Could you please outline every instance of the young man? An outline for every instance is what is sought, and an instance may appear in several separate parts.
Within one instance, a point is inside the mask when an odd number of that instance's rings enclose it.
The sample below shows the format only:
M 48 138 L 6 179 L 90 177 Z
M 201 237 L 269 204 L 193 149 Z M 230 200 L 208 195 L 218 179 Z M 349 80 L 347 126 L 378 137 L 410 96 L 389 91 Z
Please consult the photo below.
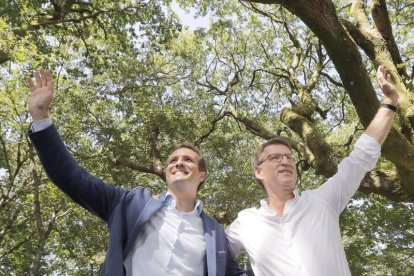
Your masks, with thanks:
M 249 255 L 255 276 L 268 275 L 313 275 L 317 276 L 350 275 L 346 258 L 341 239 L 339 224 L 339 216 L 351 198 L 358 188 L 361 181 L 367 172 L 373 169 L 380 154 L 380 148 L 389 132 L 398 100 L 398 94 L 394 86 L 386 80 L 386 69 L 380 65 L 377 72 L 377 79 L 384 93 L 384 100 L 371 123 L 356 143 L 353 152 L 339 164 L 337 173 L 317 189 L 304 192 L 300 194 L 296 191 L 297 172 L 291 148 L 283 138 L 275 138 L 264 143 L 258 150 L 254 159 L 254 173 L 256 180 L 266 191 L 268 198 L 261 201 L 261 209 L 254 208 L 243 210 L 229 228 L 227 233 L 231 249 L 235 255 L 245 251 Z
M 29 78 L 28 82 L 31 93 L 29 101 L 29 111 L 33 120 L 29 136 L 50 179 L 58 187 L 76 202 L 105 221 L 109 229 L 109 242 L 107 255 L 104 267 L 104 274 L 112 276 L 127 275 L 242 275 L 229 251 L 224 229 L 217 222 L 202 211 L 202 203 L 195 199 L 199 186 L 205 180 L 207 171 L 205 159 L 196 148 L 187 144 L 180 145 L 168 156 L 166 172 L 168 190 L 155 199 L 149 190 L 143 187 L 127 190 L 112 186 L 91 175 L 78 165 L 66 148 L 48 115 L 49 106 L 53 98 L 54 83 L 51 73 L 45 69 L 35 73 L 35 82 Z

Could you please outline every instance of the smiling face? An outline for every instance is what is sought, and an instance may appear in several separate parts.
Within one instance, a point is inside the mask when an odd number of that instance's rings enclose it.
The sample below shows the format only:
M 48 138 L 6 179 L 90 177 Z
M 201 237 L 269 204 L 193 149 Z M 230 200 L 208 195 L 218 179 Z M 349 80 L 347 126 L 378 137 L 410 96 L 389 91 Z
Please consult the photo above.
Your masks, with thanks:
M 167 160 L 166 174 L 166 178 L 169 190 L 174 193 L 180 193 L 188 195 L 196 195 L 198 188 L 199 184 L 205 179 L 206 173 L 199 168 L 200 157 L 198 153 L 191 149 L 186 147 L 182 147 L 177 149 L 171 153 Z
M 295 188 L 297 180 L 297 172 L 295 163 L 289 158 L 292 154 L 290 148 L 282 144 L 273 144 L 266 146 L 260 155 L 258 165 L 255 169 L 255 177 L 261 181 L 266 191 L 283 192 L 292 192 Z M 281 159 L 279 155 L 283 155 Z

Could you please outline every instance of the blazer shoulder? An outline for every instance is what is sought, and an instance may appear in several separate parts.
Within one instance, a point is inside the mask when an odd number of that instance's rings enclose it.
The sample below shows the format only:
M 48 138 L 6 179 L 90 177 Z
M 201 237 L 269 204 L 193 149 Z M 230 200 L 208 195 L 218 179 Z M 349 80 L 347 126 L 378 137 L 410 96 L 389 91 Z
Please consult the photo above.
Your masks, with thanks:
M 130 199 L 138 197 L 141 200 L 148 201 L 151 197 L 152 199 L 152 194 L 150 190 L 147 188 L 139 186 L 136 187 L 127 191 L 126 200 L 130 200 Z
M 213 229 L 217 229 L 221 231 L 224 231 L 224 229 L 222 225 L 214 218 L 208 215 L 203 211 L 200 214 L 202 220 L 205 227 L 207 226 L 209 228 Z

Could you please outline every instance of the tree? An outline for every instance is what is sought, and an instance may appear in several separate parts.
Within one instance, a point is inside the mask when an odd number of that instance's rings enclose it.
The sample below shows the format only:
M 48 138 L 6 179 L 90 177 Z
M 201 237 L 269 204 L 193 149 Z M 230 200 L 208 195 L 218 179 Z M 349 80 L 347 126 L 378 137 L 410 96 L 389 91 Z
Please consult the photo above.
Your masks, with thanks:
M 353 1 L 348 14 L 354 17 L 354 24 L 348 18 L 339 16 L 333 1 L 250 1 L 268 4 L 279 4 L 298 17 L 310 28 L 323 45 L 341 79 L 342 83 L 348 94 L 362 125 L 366 128 L 378 108 L 375 91 L 360 52 L 361 49 L 375 67 L 381 64 L 385 64 L 392 74 L 401 96 L 398 125 L 393 128 L 383 148 L 383 155 L 394 164 L 396 174 L 392 176 L 379 170 L 372 172 L 365 180 L 361 189 L 369 193 L 373 192 L 385 195 L 395 200 L 406 201 L 412 201 L 413 187 L 410 180 L 413 169 L 412 159 L 413 153 L 412 126 L 412 97 L 410 91 L 413 91 L 413 79 L 407 72 L 407 63 L 403 61 L 393 34 L 390 18 L 385 1 L 371 1 L 371 9 L 372 17 L 369 19 L 364 1 Z M 317 145 L 309 145 L 312 151 L 326 152 L 326 142 L 318 136 Z M 305 132 L 298 130 L 298 134 L 306 139 Z M 329 150 L 331 160 L 336 155 L 333 151 Z M 403 7 L 395 5 L 397 11 Z M 293 121 L 288 119 L 288 125 Z M 374 24 L 369 24 L 371 19 Z M 309 109 L 313 106 L 306 105 Z
M 48 181 L 26 137 L 29 121 L 26 109 L 25 77 L 40 66 L 47 66 L 54 72 L 57 89 L 51 115 L 69 149 L 82 166 L 109 182 L 127 188 L 146 186 L 156 193 L 165 189 L 163 163 L 173 144 L 186 140 L 199 146 L 205 153 L 209 162 L 209 176 L 200 196 L 207 211 L 224 224 L 231 222 L 239 210 L 255 205 L 264 194 L 254 182 L 251 174 L 250 159 L 255 148 L 264 139 L 283 134 L 291 139 L 300 161 L 300 189 L 316 187 L 335 172 L 337 163 L 350 152 L 353 143 L 375 113 L 379 104 L 372 80 L 373 69 L 379 64 L 386 64 L 402 92 L 397 119 L 376 170 L 366 177 L 360 190 L 341 220 L 345 245 L 352 272 L 357 275 L 387 274 L 410 275 L 414 262 L 412 255 L 414 244 L 412 209 L 413 191 L 409 178 L 412 167 L 411 109 L 412 71 L 411 17 L 413 5 L 408 1 L 390 1 L 385 9 L 384 2 L 371 1 L 373 14 L 369 17 L 363 2 L 354 1 L 352 5 L 338 1 L 263 1 L 262 5 L 252 1 L 181 1 L 181 5 L 212 16 L 210 28 L 184 31 L 166 1 L 126 1 L 90 3 L 86 1 L 15 1 L 2 5 L 0 25 L 2 36 L 0 47 L 0 126 L 0 270 L 9 273 L 40 275 L 49 274 L 97 274 L 104 257 L 106 245 L 105 228 L 100 222 L 76 206 Z
M 52 185 L 42 171 L 33 149 L 26 136 L 29 121 L 26 110 L 27 100 L 27 92 L 24 81 L 37 67 L 49 67 L 59 76 L 58 87 L 63 86 L 72 93 L 78 96 L 76 88 L 80 79 L 84 79 L 104 71 L 116 70 L 118 64 L 125 64 L 129 60 L 139 63 L 140 56 L 145 56 L 145 48 L 140 49 L 140 45 L 150 44 L 154 47 L 171 39 L 180 28 L 177 18 L 161 10 L 162 2 L 152 1 L 147 2 L 125 1 L 100 1 L 99 5 L 86 1 L 2 1 L 1 6 L 0 31 L 2 35 L 0 47 L 1 80 L 0 91 L 1 113 L 0 153 L 0 225 L 0 270 L 5 274 L 45 275 L 53 272 L 63 274 L 71 267 L 81 274 L 92 273 L 99 271 L 105 246 L 105 236 L 103 227 L 90 217 L 83 220 L 78 219 L 86 214 L 77 208 L 66 208 L 72 206 Z M 70 121 L 75 109 L 82 109 L 84 101 L 68 106 L 68 101 L 60 105 L 66 108 L 56 107 L 56 113 L 63 117 L 56 116 L 56 123 L 60 118 Z M 78 139 L 76 145 L 86 147 L 88 140 L 80 138 L 76 133 L 77 129 L 67 128 L 76 131 L 67 136 Z M 82 240 L 73 239 L 74 233 L 95 238 Z M 68 241 L 63 247 L 60 243 L 64 240 Z M 60 241 L 55 245 L 54 240 Z

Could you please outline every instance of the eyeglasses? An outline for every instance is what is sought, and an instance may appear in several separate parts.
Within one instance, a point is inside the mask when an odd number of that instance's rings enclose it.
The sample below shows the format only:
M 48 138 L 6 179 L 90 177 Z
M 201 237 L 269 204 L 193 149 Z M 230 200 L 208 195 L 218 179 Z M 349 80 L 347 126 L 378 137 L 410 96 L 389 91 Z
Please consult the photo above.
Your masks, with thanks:
M 276 153 L 274 154 L 270 154 L 266 156 L 263 160 L 258 163 L 259 166 L 267 160 L 272 163 L 277 163 L 282 161 L 283 157 L 286 157 L 286 159 L 289 163 L 293 163 L 295 162 L 294 158 L 292 154 L 280 154 Z

